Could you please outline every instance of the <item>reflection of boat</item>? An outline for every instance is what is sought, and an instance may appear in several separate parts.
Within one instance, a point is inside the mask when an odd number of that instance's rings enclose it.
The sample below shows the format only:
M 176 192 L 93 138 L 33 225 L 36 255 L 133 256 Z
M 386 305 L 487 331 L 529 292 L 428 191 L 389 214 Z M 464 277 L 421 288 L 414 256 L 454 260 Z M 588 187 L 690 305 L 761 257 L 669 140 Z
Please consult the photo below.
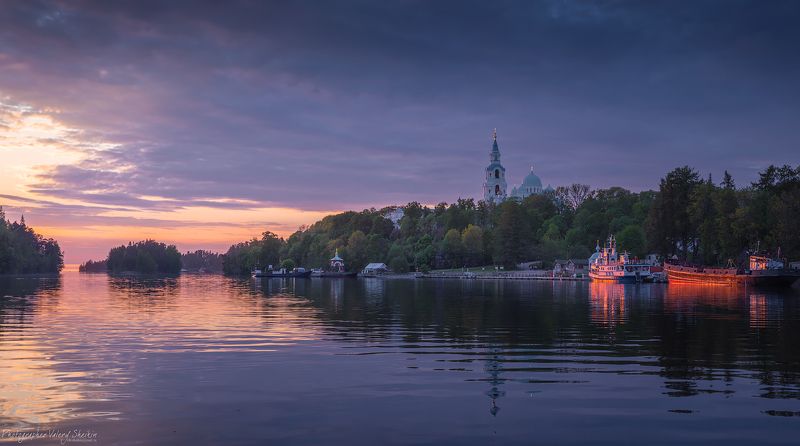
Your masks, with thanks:
M 612 327 L 620 323 L 624 323 L 627 318 L 626 311 L 625 288 L 634 289 L 636 285 L 627 285 L 605 282 L 606 283 L 591 282 L 590 289 L 591 319 L 593 323 L 603 326 Z
M 616 247 L 616 240 L 613 235 L 608 238 L 606 245 L 601 251 L 598 245 L 589 265 L 589 275 L 592 280 L 601 281 L 609 281 L 629 283 L 647 281 L 651 281 L 651 265 L 645 263 L 641 263 L 633 259 L 626 253 L 618 253 Z
M 749 269 L 731 267 L 723 268 L 712 268 L 701 266 L 691 266 L 666 263 L 664 267 L 670 282 L 681 282 L 715 284 L 766 286 L 790 286 L 800 278 L 800 271 L 787 269 L 784 262 L 780 260 L 761 255 L 750 255 L 749 260 Z
M 290 270 L 283 268 L 276 270 L 268 269 L 267 270 L 255 269 L 252 272 L 252 277 L 259 278 L 307 278 L 311 276 L 311 271 L 303 268 L 297 268 Z

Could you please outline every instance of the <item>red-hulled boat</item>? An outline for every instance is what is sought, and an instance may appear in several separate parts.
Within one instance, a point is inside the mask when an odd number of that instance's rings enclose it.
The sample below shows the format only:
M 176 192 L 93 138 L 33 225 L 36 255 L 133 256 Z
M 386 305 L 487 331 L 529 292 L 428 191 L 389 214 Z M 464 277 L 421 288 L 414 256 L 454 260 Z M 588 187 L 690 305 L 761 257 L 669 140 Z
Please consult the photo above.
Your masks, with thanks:
M 697 283 L 732 285 L 772 286 L 790 286 L 800 278 L 800 270 L 787 269 L 783 261 L 760 255 L 750 255 L 749 260 L 749 269 L 731 267 L 727 268 L 721 268 L 698 266 L 690 266 L 665 263 L 664 269 L 670 282 Z

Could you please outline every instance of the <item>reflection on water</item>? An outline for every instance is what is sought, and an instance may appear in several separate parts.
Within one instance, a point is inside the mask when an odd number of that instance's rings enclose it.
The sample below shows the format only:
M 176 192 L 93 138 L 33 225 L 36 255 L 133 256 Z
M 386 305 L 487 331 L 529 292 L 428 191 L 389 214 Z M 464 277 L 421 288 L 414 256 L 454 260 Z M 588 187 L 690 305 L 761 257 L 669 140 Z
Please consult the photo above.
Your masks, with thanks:
M 758 440 L 792 443 L 800 411 L 800 309 L 797 293 L 686 285 L 611 284 L 568 282 L 349 279 L 345 280 L 241 279 L 191 275 L 169 278 L 116 278 L 68 273 L 61 279 L 0 279 L 0 428 L 29 428 L 39 424 L 92 427 L 111 443 L 175 444 L 256 443 L 264 439 L 317 443 L 372 444 L 390 436 L 400 443 L 418 442 L 476 444 L 493 439 L 525 445 L 532 437 L 544 442 L 580 443 L 589 435 L 598 443 L 619 443 L 615 430 L 625 428 L 630 442 L 702 444 L 710 438 L 745 444 Z M 718 421 L 735 418 L 735 427 Z
M 83 395 L 72 387 L 59 389 L 59 377 L 75 380 L 82 378 L 80 373 L 59 375 L 52 372 L 58 364 L 52 357 L 51 351 L 46 344 L 39 343 L 36 334 L 28 329 L 38 312 L 51 307 L 57 299 L 61 283 L 60 278 L 24 278 L 0 277 L 0 411 L 5 417 L 36 423 L 42 423 L 60 419 L 67 415 L 61 409 L 69 402 L 83 400 Z
M 636 286 L 623 284 L 590 282 L 590 298 L 592 310 L 591 315 L 592 322 L 601 326 L 611 327 L 624 322 L 626 318 L 625 303 L 625 286 L 629 287 L 628 293 L 632 293 L 631 287 Z

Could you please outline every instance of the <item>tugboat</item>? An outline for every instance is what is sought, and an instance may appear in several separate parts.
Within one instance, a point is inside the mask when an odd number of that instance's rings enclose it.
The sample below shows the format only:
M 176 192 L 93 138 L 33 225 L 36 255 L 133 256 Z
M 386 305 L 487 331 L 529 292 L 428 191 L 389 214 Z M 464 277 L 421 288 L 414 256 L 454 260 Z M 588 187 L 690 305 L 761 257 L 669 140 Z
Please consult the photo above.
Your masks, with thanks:
M 670 282 L 715 284 L 732 285 L 770 286 L 790 286 L 800 278 L 800 270 L 794 270 L 786 268 L 785 261 L 762 254 L 751 254 L 748 258 L 747 268 L 743 267 L 737 267 L 730 261 L 728 266 L 723 268 L 681 265 L 673 263 L 665 263 L 664 268 Z
M 601 250 L 599 246 L 599 241 L 596 247 L 596 251 L 590 259 L 589 270 L 589 277 L 594 281 L 609 281 L 621 283 L 632 283 L 650 281 L 652 280 L 651 269 L 651 264 L 643 263 L 635 259 L 631 259 L 627 252 L 618 253 L 616 247 L 616 240 L 612 234 L 608 239 L 605 247 Z
M 334 257 L 330 259 L 330 269 L 327 271 L 320 271 L 316 276 L 320 277 L 335 278 L 353 278 L 357 276 L 358 272 L 346 272 L 345 267 L 344 261 L 338 254 L 338 249 L 336 249 Z
M 311 276 L 311 271 L 304 268 L 295 268 L 291 270 L 287 270 L 285 267 L 274 271 L 271 264 L 266 270 L 254 269 L 251 273 L 252 277 L 257 278 L 307 278 Z

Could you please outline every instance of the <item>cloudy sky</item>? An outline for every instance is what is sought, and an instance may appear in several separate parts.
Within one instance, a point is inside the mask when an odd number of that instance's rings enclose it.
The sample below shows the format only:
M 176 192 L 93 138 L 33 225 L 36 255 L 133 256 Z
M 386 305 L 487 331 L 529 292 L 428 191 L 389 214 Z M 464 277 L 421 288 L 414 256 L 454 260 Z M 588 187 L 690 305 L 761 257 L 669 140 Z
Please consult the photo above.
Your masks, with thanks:
M 687 164 L 718 178 L 726 168 L 740 184 L 747 184 L 767 164 L 800 164 L 800 26 L 800 3 L 793 1 L 521 1 L 517 2 L 423 1 L 69 2 L 24 0 L 0 2 L 0 202 L 12 220 L 24 211 L 27 222 L 61 242 L 68 263 L 103 257 L 111 245 L 149 237 L 175 243 L 182 249 L 220 249 L 268 229 L 284 235 L 331 212 L 416 201 L 431 203 L 479 196 L 494 126 L 511 182 L 519 182 L 533 165 L 545 184 L 587 183 L 594 187 L 623 186 L 634 190 L 651 189 L 670 168 Z

